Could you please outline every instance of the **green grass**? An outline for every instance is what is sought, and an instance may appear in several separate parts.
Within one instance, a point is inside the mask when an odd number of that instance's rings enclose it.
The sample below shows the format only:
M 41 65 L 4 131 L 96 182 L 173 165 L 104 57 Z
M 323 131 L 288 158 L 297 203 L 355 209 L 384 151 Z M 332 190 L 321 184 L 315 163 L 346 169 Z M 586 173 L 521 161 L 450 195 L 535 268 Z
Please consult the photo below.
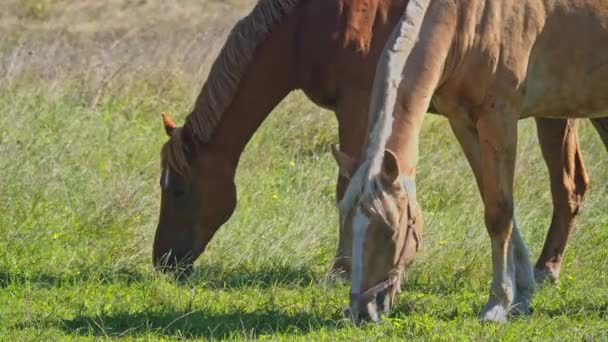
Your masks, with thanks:
M 181 121 L 200 86 L 201 77 L 188 77 L 185 65 L 168 63 L 158 68 L 128 68 L 116 77 L 110 61 L 106 71 L 91 71 L 84 62 L 68 72 L 69 60 L 57 57 L 60 70 L 37 78 L 34 66 L 9 64 L 20 37 L 13 37 L 0 47 L 0 66 L 7 72 L 0 83 L 0 326 L 0 340 L 91 340 L 121 337 L 144 340 L 177 339 L 364 340 L 608 340 L 608 219 L 606 151 L 587 121 L 580 128 L 581 145 L 592 183 L 565 260 L 559 286 L 541 286 L 534 299 L 532 316 L 514 318 L 506 325 L 480 324 L 476 318 L 487 298 L 491 272 L 488 237 L 483 225 L 481 205 L 472 174 L 444 119 L 428 115 L 423 128 L 418 182 L 419 200 L 425 215 L 424 247 L 407 276 L 394 313 L 381 323 L 355 327 L 342 314 L 347 305 L 348 285 L 330 282 L 327 275 L 337 243 L 337 214 L 334 204 L 336 167 L 328 150 L 337 140 L 337 126 L 332 113 L 318 109 L 297 92 L 272 113 L 246 149 L 237 176 L 239 203 L 235 214 L 216 236 L 196 265 L 195 275 L 181 283 L 151 269 L 151 247 L 159 207 L 159 150 L 166 137 L 161 125 L 160 111 L 173 111 Z M 539 254 L 551 214 L 547 175 L 536 140 L 533 121 L 522 120 L 516 184 L 516 209 L 522 230 L 534 258 Z M 46 32 L 31 44 L 42 46 L 50 39 Z M 46 2 L 45 12 L 52 18 L 54 2 Z M 55 56 L 70 55 L 70 44 Z
M 194 277 L 180 283 L 151 270 L 151 245 L 158 209 L 158 151 L 165 138 L 157 112 L 152 107 L 164 105 L 170 93 L 157 97 L 140 86 L 128 94 L 115 93 L 93 108 L 82 101 L 73 87 L 52 93 L 32 84 L 4 90 L 0 99 L 1 118 L 0 171 L 0 212 L 0 339 L 39 339 L 88 338 L 127 336 L 146 339 L 191 337 L 214 338 L 340 339 L 415 338 L 422 340 L 467 339 L 606 339 L 608 297 L 606 267 L 608 262 L 605 191 L 604 149 L 588 124 L 582 125 L 581 138 L 593 184 L 567 256 L 560 285 L 541 287 L 534 301 L 534 315 L 518 318 L 503 326 L 478 324 L 477 315 L 485 301 L 490 277 L 488 242 L 481 218 L 480 201 L 469 170 L 444 120 L 430 115 L 424 127 L 419 182 L 420 201 L 426 215 L 425 246 L 406 281 L 394 314 L 382 324 L 356 328 L 343 318 L 348 286 L 326 281 L 336 243 L 336 211 L 333 206 L 335 166 L 327 150 L 336 139 L 336 126 L 332 114 L 318 109 L 299 94 L 292 96 L 272 114 L 247 148 L 237 176 L 240 203 L 234 217 L 220 230 L 199 262 Z M 537 256 L 551 212 L 546 175 L 531 122 L 523 121 L 517 169 L 517 208 L 526 239 Z M 174 95 L 175 106 L 187 106 L 190 99 Z

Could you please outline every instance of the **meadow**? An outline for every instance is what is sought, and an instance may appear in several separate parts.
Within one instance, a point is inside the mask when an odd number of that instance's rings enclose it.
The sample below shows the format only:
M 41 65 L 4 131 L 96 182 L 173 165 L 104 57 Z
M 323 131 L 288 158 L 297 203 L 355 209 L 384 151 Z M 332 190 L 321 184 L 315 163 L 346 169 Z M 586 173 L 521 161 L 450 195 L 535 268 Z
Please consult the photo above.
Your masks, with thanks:
M 418 182 L 419 200 L 425 215 L 424 247 L 406 276 L 395 312 L 381 323 L 356 327 L 342 314 L 348 303 L 348 285 L 332 281 L 328 275 L 337 242 L 337 214 L 334 191 L 337 168 L 329 150 L 337 140 L 337 126 L 333 113 L 317 108 L 298 91 L 289 96 L 269 117 L 247 147 L 237 173 L 238 207 L 230 221 L 221 228 L 197 263 L 193 276 L 181 281 L 152 270 L 151 249 L 159 207 L 159 151 L 166 138 L 159 112 L 170 111 L 180 123 L 191 107 L 217 51 L 233 24 L 250 9 L 254 1 L 186 0 L 174 3 L 157 0 L 109 0 L 104 2 L 57 0 L 4 0 L 0 22 L 0 340 L 90 340 L 122 338 L 142 340 L 214 339 L 309 340 L 503 340 L 608 341 L 608 171 L 604 146 L 588 121 L 581 121 L 579 135 L 591 185 L 566 256 L 559 285 L 540 285 L 529 317 L 515 317 L 506 325 L 480 324 L 476 318 L 486 300 L 491 274 L 488 239 L 483 222 L 481 203 L 473 176 L 446 120 L 429 114 L 423 128 Z M 546 168 L 540 154 L 533 121 L 521 120 L 516 177 L 516 213 L 533 258 L 539 255 L 552 212 Z

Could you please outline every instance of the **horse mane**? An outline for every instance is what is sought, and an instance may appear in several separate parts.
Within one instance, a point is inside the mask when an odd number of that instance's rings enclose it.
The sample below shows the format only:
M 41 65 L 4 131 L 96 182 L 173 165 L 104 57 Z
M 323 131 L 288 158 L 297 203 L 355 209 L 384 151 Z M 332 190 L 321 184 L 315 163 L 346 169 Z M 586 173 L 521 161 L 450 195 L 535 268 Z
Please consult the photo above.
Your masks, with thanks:
M 240 20 L 231 31 L 224 45 L 212 66 L 207 79 L 195 103 L 194 109 L 186 119 L 185 125 L 192 134 L 194 140 L 204 143 L 209 141 L 213 132 L 220 121 L 223 114 L 236 96 L 240 82 L 252 60 L 257 48 L 266 41 L 275 26 L 295 9 L 300 0 L 260 0 L 249 15 Z
M 207 80 L 197 98 L 193 109 L 186 119 L 183 129 L 175 129 L 170 140 L 169 146 L 163 147 L 162 158 L 177 172 L 185 172 L 187 168 L 187 161 L 184 149 L 187 145 L 182 136 L 184 132 L 188 133 L 190 142 L 206 143 L 210 140 L 215 129 L 221 120 L 223 114 L 232 102 L 238 91 L 240 82 L 252 60 L 257 48 L 266 41 L 275 26 L 295 9 L 301 0 L 259 0 L 249 15 L 240 20 L 231 31 L 217 58 L 212 65 Z M 348 6 L 347 21 L 344 36 L 344 46 L 354 42 L 359 51 L 366 53 L 369 49 L 372 37 L 372 29 L 377 16 L 385 20 L 392 0 L 338 0 L 341 14 L 345 6 Z
M 379 213 L 386 222 L 385 212 L 382 203 L 379 199 L 384 195 L 385 189 L 379 177 L 381 170 L 386 144 L 392 132 L 394 110 L 397 103 L 398 90 L 402 80 L 403 69 L 418 37 L 426 11 L 431 0 L 410 0 L 402 17 L 389 39 L 379 60 L 372 89 L 367 136 L 363 158 L 361 164 L 351 179 L 339 206 L 341 212 L 353 206 L 357 200 L 363 200 Z
M 183 127 L 178 127 L 173 130 L 170 140 L 164 144 L 161 150 L 161 167 L 165 164 L 180 175 L 186 176 L 188 171 L 188 164 L 186 156 L 186 149 L 185 142 L 182 136 Z
M 295 9 L 300 0 L 260 0 L 249 14 L 240 20 L 232 29 L 218 56 L 212 65 L 207 80 L 197 98 L 192 112 L 187 116 L 184 127 L 174 129 L 169 140 L 163 147 L 161 151 L 161 161 L 185 177 L 188 170 L 188 163 L 186 155 L 186 150 L 191 143 L 205 143 L 209 141 L 223 114 L 234 99 L 238 90 L 242 78 L 253 59 L 256 49 L 267 40 L 272 31 L 277 24 Z
M 353 42 L 358 52 L 365 54 L 369 53 L 373 32 L 373 27 L 378 17 L 384 22 L 386 22 L 389 10 L 392 0 L 339 0 L 339 6 L 341 14 L 345 6 L 348 8 L 343 45 L 346 47 Z

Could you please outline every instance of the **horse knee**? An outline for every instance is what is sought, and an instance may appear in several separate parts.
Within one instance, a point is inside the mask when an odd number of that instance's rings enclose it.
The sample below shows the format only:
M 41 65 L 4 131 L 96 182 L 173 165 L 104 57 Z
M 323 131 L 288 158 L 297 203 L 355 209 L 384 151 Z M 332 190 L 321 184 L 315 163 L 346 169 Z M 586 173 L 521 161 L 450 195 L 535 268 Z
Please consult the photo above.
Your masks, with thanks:
M 485 223 L 491 237 L 503 238 L 507 239 L 509 232 L 509 227 L 511 226 L 513 218 L 513 201 L 504 197 L 487 204 L 485 210 Z

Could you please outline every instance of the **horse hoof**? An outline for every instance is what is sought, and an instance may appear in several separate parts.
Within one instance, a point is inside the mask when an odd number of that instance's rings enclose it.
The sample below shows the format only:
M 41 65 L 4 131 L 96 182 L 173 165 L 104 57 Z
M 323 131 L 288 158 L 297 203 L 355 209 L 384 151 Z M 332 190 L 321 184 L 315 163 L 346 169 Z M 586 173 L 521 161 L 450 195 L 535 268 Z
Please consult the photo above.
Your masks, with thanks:
M 505 308 L 498 304 L 492 305 L 488 304 L 482 313 L 480 317 L 480 321 L 485 322 L 507 323 L 507 317 L 508 313 Z

